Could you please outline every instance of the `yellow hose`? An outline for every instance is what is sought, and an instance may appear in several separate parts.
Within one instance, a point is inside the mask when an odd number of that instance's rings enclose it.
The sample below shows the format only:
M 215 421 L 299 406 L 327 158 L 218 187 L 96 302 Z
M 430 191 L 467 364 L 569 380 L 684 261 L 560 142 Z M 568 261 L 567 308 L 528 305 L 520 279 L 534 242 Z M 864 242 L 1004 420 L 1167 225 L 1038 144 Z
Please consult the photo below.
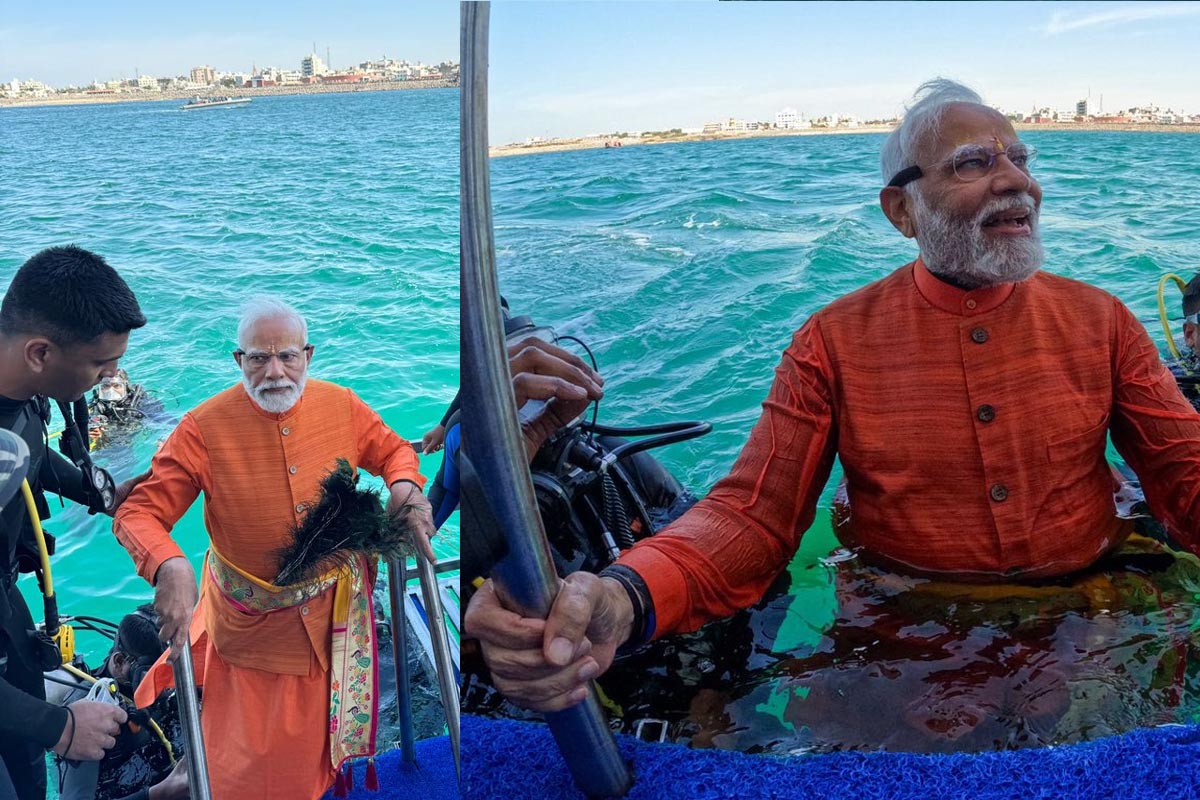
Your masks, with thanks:
M 1182 293 L 1186 289 L 1187 283 L 1177 275 L 1172 273 L 1163 276 L 1158 283 L 1157 296 L 1160 319 L 1164 332 L 1168 348 L 1175 360 L 1180 360 L 1181 356 L 1170 329 L 1165 302 L 1164 289 L 1167 282 L 1172 279 Z
M 171 743 L 165 736 L 157 722 L 152 718 L 148 718 L 148 724 L 151 729 L 157 736 L 165 748 L 170 762 L 173 767 L 176 761 Z M 97 679 L 89 674 L 77 668 L 70 664 L 63 664 L 62 668 L 70 674 L 82 680 L 92 683 L 96 683 Z M 134 705 L 133 701 L 118 692 L 118 696 L 130 706 Z
M 54 592 L 48 549 L 33 495 L 27 480 L 23 480 L 21 489 L 35 534 L 44 578 L 43 593 L 46 598 L 53 598 Z M 150 718 L 147 723 L 165 747 L 172 767 L 176 762 L 172 746 L 155 720 Z M 95 683 L 97 679 L 68 663 L 62 663 L 62 668 L 69 673 L 88 682 Z M 134 705 L 133 701 L 121 695 L 122 699 L 130 705 Z
M 44 580 L 43 593 L 46 598 L 54 597 L 54 591 L 48 549 L 33 495 L 27 480 L 23 480 L 21 489 L 35 534 Z

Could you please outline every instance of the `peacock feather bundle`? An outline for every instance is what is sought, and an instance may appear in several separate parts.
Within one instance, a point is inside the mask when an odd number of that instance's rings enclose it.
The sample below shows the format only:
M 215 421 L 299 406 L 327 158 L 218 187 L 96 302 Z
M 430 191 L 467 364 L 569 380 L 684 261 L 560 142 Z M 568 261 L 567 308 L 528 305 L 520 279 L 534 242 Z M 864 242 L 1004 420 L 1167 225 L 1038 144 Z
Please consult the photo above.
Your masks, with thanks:
M 280 567 L 274 583 L 281 586 L 312 580 L 342 566 L 347 566 L 356 554 L 378 555 L 386 559 L 406 558 L 414 553 L 412 531 L 407 524 L 409 505 L 402 506 L 394 516 L 385 512 L 378 489 L 358 488 L 358 474 L 345 459 L 338 459 L 336 467 L 322 480 L 319 497 L 309 506 L 300 522 L 290 529 L 289 543 L 275 553 Z

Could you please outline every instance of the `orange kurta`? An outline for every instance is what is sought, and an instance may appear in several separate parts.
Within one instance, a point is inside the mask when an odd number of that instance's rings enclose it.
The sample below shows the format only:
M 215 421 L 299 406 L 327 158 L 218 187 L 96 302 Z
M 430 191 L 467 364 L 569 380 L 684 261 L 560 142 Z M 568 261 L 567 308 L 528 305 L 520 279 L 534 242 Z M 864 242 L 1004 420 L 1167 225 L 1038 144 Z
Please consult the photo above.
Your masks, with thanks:
M 272 553 L 283 545 L 289 528 L 301 518 L 305 503 L 317 498 L 320 482 L 340 457 L 388 482 L 407 480 L 423 485 L 414 448 L 389 429 L 351 390 L 310 379 L 299 402 L 285 414 L 266 413 L 251 400 L 240 384 L 222 392 L 187 414 L 153 459 L 151 477 L 138 486 L 120 508 L 113 523 L 117 537 L 134 558 L 139 574 L 151 582 L 163 560 L 183 554 L 168 532 L 203 491 L 205 527 L 217 552 L 244 571 L 270 583 L 278 568 Z M 279 800 L 319 798 L 334 782 L 328 747 L 329 679 L 328 673 L 332 610 L 332 590 L 301 606 L 252 617 L 237 610 L 209 587 L 198 608 L 192 631 L 207 633 L 204 651 L 197 654 L 197 679 L 204 687 L 202 722 L 214 796 L 218 800 L 249 797 Z
M 1042 272 L 1023 282 L 965 292 L 939 280 L 917 261 L 815 313 L 796 334 L 781 363 L 758 423 L 729 475 L 678 521 L 619 558 L 643 578 L 653 599 L 655 636 L 692 628 L 755 602 L 792 557 L 811 522 L 836 453 L 843 464 L 852 513 L 850 547 L 905 570 L 970 579 L 1031 578 L 1061 575 L 1086 567 L 1122 541 L 1129 529 L 1114 513 L 1113 485 L 1105 454 L 1108 435 L 1139 476 L 1153 512 L 1176 529 L 1189 549 L 1200 550 L 1200 417 L 1181 394 L 1141 324 L 1115 297 L 1088 285 Z

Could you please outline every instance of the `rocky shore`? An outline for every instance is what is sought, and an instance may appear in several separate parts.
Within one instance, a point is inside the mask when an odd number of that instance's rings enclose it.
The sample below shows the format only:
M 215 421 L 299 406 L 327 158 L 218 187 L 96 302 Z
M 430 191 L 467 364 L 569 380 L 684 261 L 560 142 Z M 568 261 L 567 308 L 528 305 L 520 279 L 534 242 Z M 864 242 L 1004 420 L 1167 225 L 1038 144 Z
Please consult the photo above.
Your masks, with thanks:
M 340 84 L 266 87 L 260 88 L 211 88 L 203 91 L 129 92 L 110 94 L 92 94 L 76 93 L 56 95 L 44 98 L 0 98 L 0 107 L 23 107 L 161 101 L 166 100 L 185 101 L 198 95 L 202 97 L 220 96 L 251 97 L 359 92 L 451 88 L 458 88 L 458 82 L 443 80 L 402 81 L 374 82 L 358 84 Z

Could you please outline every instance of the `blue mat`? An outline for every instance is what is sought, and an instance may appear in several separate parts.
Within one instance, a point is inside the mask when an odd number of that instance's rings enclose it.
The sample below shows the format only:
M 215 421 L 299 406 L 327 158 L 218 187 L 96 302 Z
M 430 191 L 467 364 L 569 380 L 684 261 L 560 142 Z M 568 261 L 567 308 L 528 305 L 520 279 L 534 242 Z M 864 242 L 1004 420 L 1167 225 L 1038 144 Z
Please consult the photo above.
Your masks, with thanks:
M 364 788 L 366 759 L 356 762 L 354 772 L 354 788 L 349 794 L 350 800 L 456 800 L 460 798 L 453 757 L 448 735 L 416 742 L 415 747 L 416 764 L 410 765 L 404 764 L 399 750 L 390 751 L 376 758 L 376 767 L 380 788 L 379 792 L 369 792 Z M 325 795 L 324 800 L 332 800 L 332 791 Z
M 1168 726 L 1072 746 L 979 754 L 923 755 L 896 753 L 846 753 L 793 757 L 756 756 L 716 750 L 693 750 L 678 745 L 646 744 L 625 736 L 618 737 L 621 754 L 633 769 L 637 780 L 628 800 L 785 800 L 804 798 L 871 800 L 1002 800 L 1044 798 L 1048 800 L 1110 800 L 1190 800 L 1200 797 L 1200 726 Z M 544 725 L 463 715 L 462 722 L 463 798 L 469 800 L 580 799 L 585 796 L 576 790 L 548 729 Z

